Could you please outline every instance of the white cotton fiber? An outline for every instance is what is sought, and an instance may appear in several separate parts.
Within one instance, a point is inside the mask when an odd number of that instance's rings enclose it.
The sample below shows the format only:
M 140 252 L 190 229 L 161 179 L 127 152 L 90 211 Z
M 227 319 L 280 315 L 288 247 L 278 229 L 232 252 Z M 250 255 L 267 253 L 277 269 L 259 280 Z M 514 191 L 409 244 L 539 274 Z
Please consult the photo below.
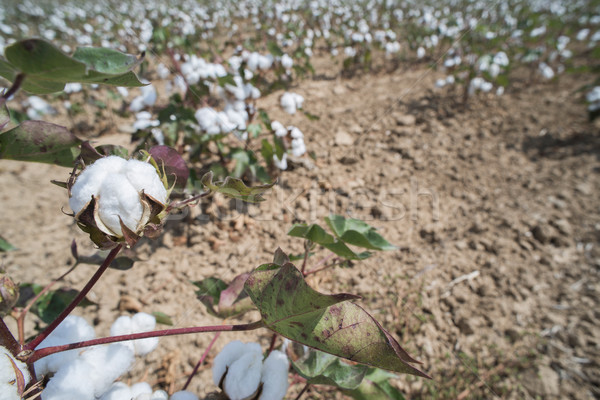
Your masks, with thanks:
M 218 386 L 221 380 L 229 365 L 239 357 L 242 353 L 244 348 L 244 344 L 240 341 L 232 341 L 225 346 L 222 350 L 215 358 L 213 362 L 212 370 L 213 380 L 214 384 Z
M 259 385 L 261 376 L 262 358 L 262 351 L 260 347 L 257 343 L 248 343 L 245 347 L 242 355 L 230 365 L 224 383 L 224 390 L 231 400 L 242 400 L 255 393 Z M 248 345 L 257 345 L 252 347 Z
M 131 388 L 126 384 L 122 382 L 115 382 L 100 398 L 100 400 L 130 400 L 133 398 Z
M 96 337 L 93 327 L 87 323 L 85 319 L 78 316 L 70 315 L 35 349 L 38 349 L 55 346 L 79 342 L 93 339 Z M 81 351 L 81 348 L 58 353 L 42 358 L 34 363 L 37 377 L 40 378 L 48 373 L 55 372 L 63 365 L 76 359 Z
M 262 391 L 259 400 L 280 400 L 284 398 L 288 388 L 288 375 L 289 363 L 286 355 L 280 351 L 274 350 L 269 354 L 262 367 L 262 372 L 261 381 L 263 385 Z
M 170 398 L 170 400 L 198 400 L 198 397 L 194 394 L 188 391 L 178 391 L 180 392 L 175 392 Z

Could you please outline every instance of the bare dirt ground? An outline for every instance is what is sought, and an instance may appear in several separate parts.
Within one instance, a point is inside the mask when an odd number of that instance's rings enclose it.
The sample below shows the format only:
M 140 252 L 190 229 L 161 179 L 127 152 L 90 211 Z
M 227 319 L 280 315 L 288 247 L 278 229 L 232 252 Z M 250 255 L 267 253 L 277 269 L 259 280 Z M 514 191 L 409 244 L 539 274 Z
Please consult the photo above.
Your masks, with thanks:
M 294 90 L 306 97 L 305 109 L 321 118 L 312 122 L 302 115 L 289 116 L 277 109 L 279 92 L 259 101 L 259 106 L 269 110 L 273 119 L 300 127 L 317 161 L 299 164 L 284 173 L 264 204 L 238 212 L 224 199 L 214 198 L 184 218 L 170 220 L 161 239 L 139 244 L 140 261 L 130 271 L 109 270 L 89 297 L 99 305 L 77 310 L 104 336 L 119 313 L 161 311 L 171 316 L 177 326 L 220 324 L 220 320 L 209 316 L 195 295 L 191 282 L 215 275 L 227 280 L 270 260 L 276 247 L 295 254 L 302 252 L 302 241 L 285 236 L 292 222 L 322 222 L 326 214 L 336 213 L 367 220 L 400 250 L 379 253 L 349 269 L 337 269 L 311 278 L 310 285 L 323 292 L 350 292 L 363 296 L 362 304 L 421 362 L 432 381 L 401 375 L 394 383 L 410 398 L 592 399 L 600 397 L 600 283 L 599 279 L 600 257 L 600 128 L 587 121 L 585 109 L 572 92 L 584 82 L 568 75 L 558 83 L 539 83 L 508 92 L 503 97 L 476 97 L 464 110 L 456 101 L 460 94 L 430 91 L 436 76 L 423 66 L 341 80 L 319 64 L 320 79 L 303 81 Z M 50 179 L 65 180 L 69 171 L 58 167 L 2 161 L 0 167 L 2 217 L 0 230 L 19 250 L 2 254 L 2 264 L 17 281 L 45 283 L 64 272 L 72 262 L 68 246 L 76 238 L 82 254 L 92 254 L 92 245 L 60 208 L 68 209 L 65 191 L 49 183 Z M 158 349 L 136 364 L 129 382 L 144 380 L 168 390 L 179 389 L 213 336 L 209 334 L 162 339 Z M 207 361 L 231 339 L 258 340 L 267 348 L 271 336 L 268 332 L 221 334 Z M 215 390 L 208 367 L 204 366 L 191 387 L 200 394 Z M 80 289 L 94 269 L 83 264 L 64 283 Z M 129 137 L 117 133 L 116 124 L 98 139 L 106 143 L 128 143 Z M 338 395 L 316 387 L 305 398 L 333 398 Z M 293 399 L 302 385 L 295 385 L 288 395 Z M 326 255 L 323 251 L 310 260 L 313 265 Z M 258 318 L 253 312 L 242 319 L 247 322 Z M 32 333 L 34 317 L 27 321 Z

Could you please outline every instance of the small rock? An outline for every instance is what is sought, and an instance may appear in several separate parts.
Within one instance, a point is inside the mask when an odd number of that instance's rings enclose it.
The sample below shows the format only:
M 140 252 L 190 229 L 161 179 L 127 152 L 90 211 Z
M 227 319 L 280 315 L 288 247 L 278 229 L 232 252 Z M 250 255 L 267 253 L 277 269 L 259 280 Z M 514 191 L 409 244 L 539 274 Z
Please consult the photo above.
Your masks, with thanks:
M 547 228 L 543 226 L 539 225 L 536 225 L 532 230 L 531 232 L 533 236 L 536 240 L 542 244 L 544 244 L 548 243 L 549 239 L 549 233 Z
M 416 123 L 416 117 L 412 115 L 398 115 L 395 117 L 397 125 L 406 126 L 414 126 Z
M 456 325 L 462 333 L 466 335 L 470 335 L 474 333 L 474 329 L 472 328 L 470 320 L 467 318 L 464 317 L 460 318 L 456 324 Z
M 142 305 L 140 301 L 133 297 L 129 295 L 122 295 L 119 301 L 118 308 L 122 312 L 126 311 L 131 312 L 140 312 L 142 309 Z
M 538 397 L 545 398 L 548 396 L 559 396 L 559 376 L 552 368 L 543 365 L 538 368 L 538 371 L 530 370 L 523 374 L 521 381 L 526 390 L 527 390 L 533 398 Z
M 340 130 L 336 133 L 335 137 L 335 141 L 336 145 L 341 146 L 349 146 L 353 145 L 354 141 L 354 139 L 350 134 L 345 131 L 341 130 Z

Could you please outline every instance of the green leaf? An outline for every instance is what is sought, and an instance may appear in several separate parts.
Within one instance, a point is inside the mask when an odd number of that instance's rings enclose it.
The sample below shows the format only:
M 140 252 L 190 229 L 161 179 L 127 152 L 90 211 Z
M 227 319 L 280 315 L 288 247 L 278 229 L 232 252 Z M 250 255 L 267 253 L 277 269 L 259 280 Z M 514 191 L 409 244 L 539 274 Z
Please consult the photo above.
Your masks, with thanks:
M 6 61 L 0 62 L 0 75 L 12 82 L 18 73 L 25 73 L 25 78 L 22 85 L 22 89 L 31 93 L 42 94 L 61 91 L 66 83 L 73 82 L 108 84 L 120 86 L 144 86 L 131 70 L 143 60 L 143 53 L 140 58 L 109 49 L 88 47 L 77 49 L 73 57 L 67 55 L 50 43 L 40 39 L 27 39 L 15 43 L 5 48 Z
M 277 44 L 275 41 L 271 41 L 267 43 L 267 48 L 271 55 L 275 56 L 276 57 L 280 57 L 284 55 L 283 51 L 281 49 Z
M 262 122 L 268 130 L 272 130 L 270 117 L 268 115 L 265 109 L 259 109 L 259 116 Z
M 299 375 L 306 379 L 307 383 L 328 385 L 350 390 L 358 388 L 362 381 L 368 369 L 366 365 L 359 364 L 357 365 L 351 365 L 344 362 L 339 357 L 316 350 L 312 350 L 296 361 L 292 361 L 292 365 Z
M 273 157 L 274 153 L 272 145 L 271 145 L 267 139 L 263 139 L 261 142 L 261 153 L 264 159 L 268 165 L 272 164 L 273 162 Z
M 332 215 L 324 219 L 337 237 L 349 244 L 373 250 L 394 250 L 398 248 L 392 245 L 383 238 L 380 234 L 376 232 L 375 228 L 358 219 L 346 218 L 340 215 Z
M 40 297 L 36 303 L 31 307 L 31 311 L 39 317 L 44 323 L 50 323 L 55 320 L 58 316 L 71 302 L 79 293 L 77 290 L 68 288 L 62 288 L 53 291 L 49 291 Z M 41 285 L 24 283 L 20 287 L 20 292 L 24 297 L 18 301 L 27 301 L 28 298 L 31 298 L 41 292 L 43 288 Z M 81 301 L 78 306 L 85 307 L 95 304 L 86 298 Z
M 157 311 L 150 313 L 156 318 L 156 322 L 160 324 L 171 326 L 173 326 L 173 322 L 171 318 L 166 314 L 162 312 Z
M 0 237 L 0 252 L 4 252 L 11 251 L 17 249 L 14 246 L 1 236 Z
M 337 255 L 350 260 L 361 260 L 367 258 L 372 254 L 368 252 L 356 253 L 346 246 L 344 242 L 330 234 L 329 234 L 322 228 L 316 224 L 307 225 L 303 224 L 295 224 L 288 232 L 288 236 L 304 238 L 318 244 L 319 244 L 333 252 Z
M 78 47 L 72 56 L 72 58 L 83 63 L 92 69 L 100 73 L 113 75 L 124 74 L 130 71 L 141 63 L 144 57 L 139 58 L 133 55 L 122 53 L 113 49 L 105 48 L 83 47 Z
M 349 294 L 326 295 L 315 291 L 307 285 L 301 272 L 291 263 L 286 263 L 281 266 L 273 263 L 263 265 L 254 270 L 246 281 L 245 286 L 246 291 L 261 313 L 262 320 L 266 327 L 289 339 L 325 352 L 357 362 L 402 373 L 406 373 L 424 377 L 428 376 L 408 363 L 417 362 L 404 351 L 397 342 L 375 319 L 359 306 L 350 301 L 359 297 Z
M 261 195 L 273 187 L 276 182 L 276 180 L 268 184 L 251 187 L 247 187 L 240 179 L 230 177 L 226 177 L 224 181 L 220 182 L 213 182 L 213 174 L 211 170 L 203 176 L 201 180 L 202 184 L 210 190 L 212 191 L 221 193 L 229 197 L 240 199 L 247 202 L 257 203 L 265 200 Z
M 405 400 L 405 398 L 400 391 L 389 383 L 389 378 L 395 377 L 395 375 L 383 370 L 374 368 L 369 370 L 359 387 L 353 390 L 343 390 L 343 392 L 357 400 Z
M 274 136 L 273 135 L 275 147 L 275 153 L 280 160 L 281 160 L 286 150 L 285 151 L 285 146 L 281 137 Z
M 220 279 L 212 277 L 207 278 L 201 281 L 191 282 L 199 288 L 196 292 L 197 298 L 207 307 L 207 311 L 212 315 L 222 318 L 228 318 L 242 314 L 254 308 L 253 304 L 244 292 L 244 284 L 248 276 L 248 273 L 237 276 L 229 285 Z
M 227 84 L 229 84 L 233 86 L 236 86 L 237 85 L 232 74 L 228 74 L 227 75 L 220 77 L 217 78 L 217 83 L 218 81 L 219 86 L 223 87 L 224 86 Z
M 304 114 L 308 119 L 312 121 L 319 120 L 320 118 L 320 117 L 309 112 L 304 110 L 302 110 Z
M 64 127 L 50 123 L 41 121 L 25 121 L 16 127 L 0 134 L 0 158 L 7 159 L 48 163 L 68 167 L 72 167 L 76 158 L 80 154 L 79 146 L 82 142 Z
M 250 137 L 255 138 L 259 136 L 262 130 L 260 124 L 249 124 L 247 127 L 248 135 L 249 133 Z

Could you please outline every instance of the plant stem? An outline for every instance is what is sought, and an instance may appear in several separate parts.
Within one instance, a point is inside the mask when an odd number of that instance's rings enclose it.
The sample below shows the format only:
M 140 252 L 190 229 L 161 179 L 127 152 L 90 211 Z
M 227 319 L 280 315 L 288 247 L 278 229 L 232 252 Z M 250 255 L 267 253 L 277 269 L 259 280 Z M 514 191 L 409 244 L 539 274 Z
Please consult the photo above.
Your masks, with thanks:
M 296 397 L 295 400 L 299 400 L 303 394 L 307 391 L 310 386 L 310 383 L 307 383 Z
M 310 240 L 306 240 L 304 243 L 305 252 L 304 253 L 303 261 L 301 269 L 301 272 L 304 274 L 310 250 L 312 243 Z
M 10 88 L 4 93 L 0 99 L 0 106 L 3 106 L 7 99 L 9 98 L 17 92 L 21 86 L 23 81 L 24 81 L 26 75 L 23 73 L 19 73 L 15 78 L 15 80 Z
M 199 368 L 203 363 L 209 352 L 221 333 L 222 332 L 217 332 L 202 355 L 200 359 L 189 376 L 185 384 L 181 390 L 183 391 L 187 389 L 187 388 L 191 382 L 192 378 L 194 377 L 197 372 Z
M 23 335 L 24 320 L 27 313 L 30 309 L 39 299 L 41 297 L 49 291 L 52 286 L 63 279 L 77 267 L 79 263 L 76 261 L 74 265 L 70 269 L 64 273 L 58 278 L 51 282 L 45 287 L 34 297 L 30 301 L 24 309 L 20 311 L 19 315 L 17 319 L 17 323 L 19 327 L 19 341 L 22 346 L 24 343 L 24 333 Z
M 201 193 L 188 199 L 173 203 L 168 206 L 165 211 L 168 212 L 175 208 L 179 208 L 194 202 L 209 195 L 213 192 L 209 190 L 209 191 Z
M 24 350 L 33 350 L 49 335 L 53 332 L 56 328 L 72 311 L 85 297 L 110 265 L 124 245 L 120 244 L 113 249 L 112 249 L 100 267 L 77 296 L 67 307 L 46 329 L 30 342 L 25 345 Z
M 270 343 L 270 345 L 267 354 L 268 355 L 274 350 L 278 336 L 278 334 L 277 333 L 273 333 Z
M 19 344 L 10 331 L 4 322 L 2 318 L 0 318 L 0 345 L 4 346 L 11 354 L 15 355 L 19 353 L 20 348 Z
M 231 325 L 205 326 L 195 327 L 179 328 L 139 333 L 134 334 L 122 335 L 108 337 L 95 339 L 63 345 L 44 348 L 35 351 L 26 359 L 29 364 L 49 355 L 69 350 L 98 345 L 146 338 L 179 335 L 195 333 L 215 332 L 236 331 L 245 331 L 254 330 L 265 326 L 261 320 L 249 324 Z

